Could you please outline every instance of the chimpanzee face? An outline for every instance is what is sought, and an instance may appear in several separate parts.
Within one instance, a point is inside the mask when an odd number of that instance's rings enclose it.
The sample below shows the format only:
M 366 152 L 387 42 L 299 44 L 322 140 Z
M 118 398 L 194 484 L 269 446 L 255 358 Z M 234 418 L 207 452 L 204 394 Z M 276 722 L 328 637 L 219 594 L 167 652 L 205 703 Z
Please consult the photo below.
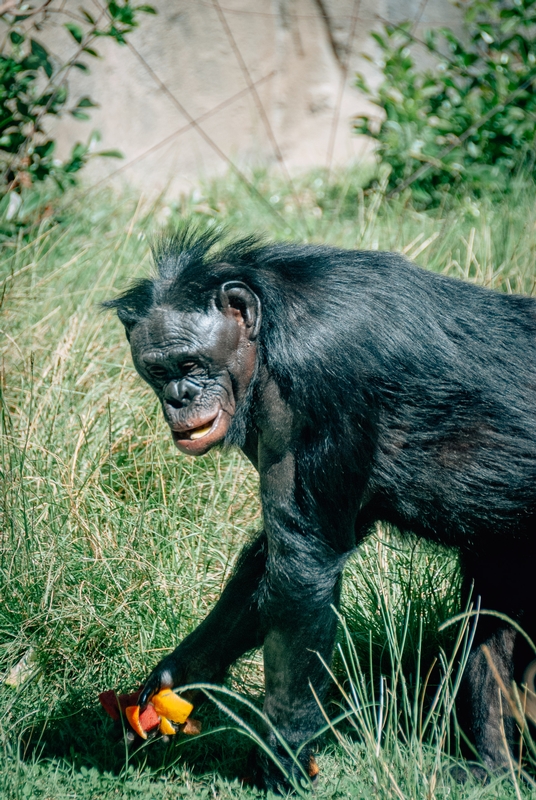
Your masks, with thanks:
M 202 455 L 225 438 L 238 403 L 245 394 L 254 371 L 256 354 L 255 338 L 259 319 L 257 298 L 246 289 L 235 285 L 224 287 L 207 312 L 178 310 L 171 305 L 163 304 L 154 307 L 130 329 L 129 335 L 133 359 L 136 369 L 155 391 L 161 402 L 165 419 L 170 427 L 175 444 L 182 452 L 193 455 Z

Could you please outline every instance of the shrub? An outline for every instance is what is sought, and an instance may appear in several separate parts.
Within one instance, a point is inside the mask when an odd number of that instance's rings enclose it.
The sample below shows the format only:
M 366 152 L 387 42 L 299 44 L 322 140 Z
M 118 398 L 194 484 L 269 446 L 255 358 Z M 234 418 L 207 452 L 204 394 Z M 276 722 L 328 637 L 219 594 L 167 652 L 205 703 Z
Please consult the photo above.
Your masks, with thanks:
M 88 110 L 96 105 L 89 97 L 82 97 L 74 107 L 68 108 L 67 77 L 72 69 L 89 70 L 83 56 L 99 57 L 93 45 L 98 36 L 112 38 L 119 44 L 125 44 L 126 36 L 137 26 L 139 13 L 156 13 L 149 5 L 133 6 L 129 0 L 118 2 L 111 0 L 105 5 L 105 12 L 96 20 L 85 9 L 80 9 L 75 22 L 71 19 L 63 26 L 76 44 L 75 54 L 66 63 L 58 63 L 35 37 L 50 11 L 47 3 L 33 10 L 25 4 L 22 8 L 19 3 L 3 4 L 2 20 L 7 27 L 7 34 L 0 55 L 0 193 L 16 191 L 51 177 L 62 190 L 74 182 L 74 175 L 84 166 L 91 154 L 91 147 L 97 137 L 93 134 L 87 144 L 75 143 L 67 161 L 59 162 L 55 156 L 55 140 L 46 134 L 47 119 L 67 111 L 77 119 L 89 119 Z M 100 151 L 92 155 L 121 157 L 120 151 Z
M 372 90 L 361 74 L 357 76 L 357 84 L 373 102 L 383 109 L 384 117 L 380 124 L 368 114 L 356 118 L 356 132 L 371 136 L 377 143 L 377 160 L 391 168 L 386 188 L 392 193 L 408 189 L 417 203 L 424 206 L 439 204 L 453 185 L 480 195 L 507 191 L 513 174 L 525 172 L 534 177 L 535 165 L 534 148 L 536 136 L 536 50 L 535 46 L 536 0 L 470 0 L 464 4 L 467 36 L 460 40 L 449 28 L 426 32 L 426 46 L 436 59 L 434 68 L 418 69 L 410 47 L 415 41 L 409 23 L 399 26 L 385 26 L 382 32 L 373 35 L 381 51 L 383 78 L 377 90 Z

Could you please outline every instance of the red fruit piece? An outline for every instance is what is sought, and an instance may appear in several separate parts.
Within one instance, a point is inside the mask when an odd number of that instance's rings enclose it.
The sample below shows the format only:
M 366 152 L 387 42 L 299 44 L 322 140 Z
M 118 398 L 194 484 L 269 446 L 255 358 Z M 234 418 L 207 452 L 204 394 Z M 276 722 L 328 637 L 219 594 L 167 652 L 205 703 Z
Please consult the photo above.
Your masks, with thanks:
M 117 695 L 115 691 L 109 690 L 104 692 L 99 695 L 99 701 L 108 715 L 115 720 L 119 720 L 121 713 L 125 715 L 133 728 L 139 735 L 138 724 L 143 732 L 147 732 L 158 726 L 161 721 L 153 706 L 149 703 L 143 711 L 138 712 L 137 721 L 133 726 L 130 722 L 129 714 L 133 719 L 134 712 L 130 711 L 127 715 L 127 708 L 131 708 L 138 707 L 138 700 L 141 693 L 141 688 L 133 693 Z
M 148 732 L 160 724 L 160 718 L 156 711 L 154 707 L 149 703 L 145 709 L 141 712 L 139 716 L 139 720 L 140 724 L 144 731 Z
M 98 698 L 102 706 L 108 715 L 114 720 L 118 720 L 120 717 L 119 707 L 116 692 L 113 690 L 108 690 L 99 694 Z
M 117 720 L 120 718 L 120 713 L 124 713 L 127 707 L 137 705 L 141 688 L 134 692 L 127 694 L 119 694 L 113 690 L 108 690 L 99 694 L 99 700 L 105 711 L 112 719 Z

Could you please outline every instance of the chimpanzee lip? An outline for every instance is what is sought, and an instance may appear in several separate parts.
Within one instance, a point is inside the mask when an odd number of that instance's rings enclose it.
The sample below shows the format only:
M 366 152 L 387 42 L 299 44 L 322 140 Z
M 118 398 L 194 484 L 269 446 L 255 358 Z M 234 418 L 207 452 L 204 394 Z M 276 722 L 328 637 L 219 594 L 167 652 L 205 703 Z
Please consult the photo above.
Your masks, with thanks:
M 185 428 L 178 430 L 172 428 L 172 434 L 173 440 L 177 448 L 183 453 L 196 456 L 204 454 L 225 437 L 229 423 L 228 415 L 220 408 L 215 416 L 207 418 L 202 424 L 195 427 Z
M 217 414 L 195 427 L 191 427 L 178 430 L 176 429 L 172 429 L 172 436 L 175 441 L 192 441 L 192 435 L 194 440 L 197 440 L 206 436 L 213 430 L 214 424 L 221 414 L 221 410 Z

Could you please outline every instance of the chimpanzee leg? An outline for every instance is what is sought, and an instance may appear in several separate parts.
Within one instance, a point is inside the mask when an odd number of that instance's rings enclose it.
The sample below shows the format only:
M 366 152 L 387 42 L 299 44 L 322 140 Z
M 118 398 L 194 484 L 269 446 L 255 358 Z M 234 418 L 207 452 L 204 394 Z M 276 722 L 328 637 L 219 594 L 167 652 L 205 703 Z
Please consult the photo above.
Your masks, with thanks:
M 463 727 L 467 727 L 485 766 L 491 769 L 504 769 L 508 763 L 508 753 L 514 743 L 515 725 L 508 701 L 500 687 L 500 682 L 509 691 L 514 677 L 514 649 L 518 650 L 515 630 L 502 619 L 492 615 L 482 614 L 478 621 L 473 646 L 466 669 L 461 698 L 460 718 Z M 512 550 L 508 553 L 495 551 L 489 545 L 484 552 L 465 560 L 465 584 L 468 593 L 474 582 L 473 599 L 480 598 L 481 610 L 499 612 L 523 624 L 523 614 L 528 600 L 526 593 L 531 584 L 525 565 L 532 562 Z
M 471 737 L 485 766 L 492 770 L 505 768 L 508 763 L 508 752 L 512 747 L 514 739 L 514 722 L 507 699 L 501 691 L 497 677 L 500 676 L 503 686 L 510 689 L 513 677 L 513 654 L 516 635 L 513 628 L 504 624 L 489 623 L 489 618 L 481 618 L 478 623 L 477 637 L 467 665 L 464 678 L 466 685 L 465 697 L 468 704 L 469 725 Z
M 216 605 L 203 622 L 181 642 L 179 646 L 159 663 L 148 678 L 139 701 L 143 705 L 160 688 L 178 686 L 195 682 L 220 682 L 227 668 L 238 658 L 249 650 L 262 644 L 263 634 L 258 606 L 258 590 L 266 565 L 266 537 L 263 531 L 255 541 L 243 550 L 233 574 Z
M 332 607 L 338 607 L 340 596 L 340 574 L 344 561 L 339 556 L 331 566 L 327 562 L 307 563 L 303 553 L 300 567 L 294 562 L 292 569 L 292 583 L 288 582 L 286 569 L 275 576 L 278 569 L 268 567 L 266 579 L 270 591 L 260 608 L 269 629 L 264 641 L 265 684 L 266 688 L 264 711 L 294 752 L 320 729 L 325 721 L 319 703 L 323 703 L 330 680 L 326 665 L 331 663 L 337 627 L 337 618 Z M 290 787 L 271 759 L 259 751 L 252 766 L 253 777 L 258 786 L 276 791 Z M 265 737 L 269 747 L 290 774 L 300 777 L 301 773 L 273 732 L 268 730 Z M 299 754 L 300 762 L 307 775 L 312 747 L 306 745 Z

